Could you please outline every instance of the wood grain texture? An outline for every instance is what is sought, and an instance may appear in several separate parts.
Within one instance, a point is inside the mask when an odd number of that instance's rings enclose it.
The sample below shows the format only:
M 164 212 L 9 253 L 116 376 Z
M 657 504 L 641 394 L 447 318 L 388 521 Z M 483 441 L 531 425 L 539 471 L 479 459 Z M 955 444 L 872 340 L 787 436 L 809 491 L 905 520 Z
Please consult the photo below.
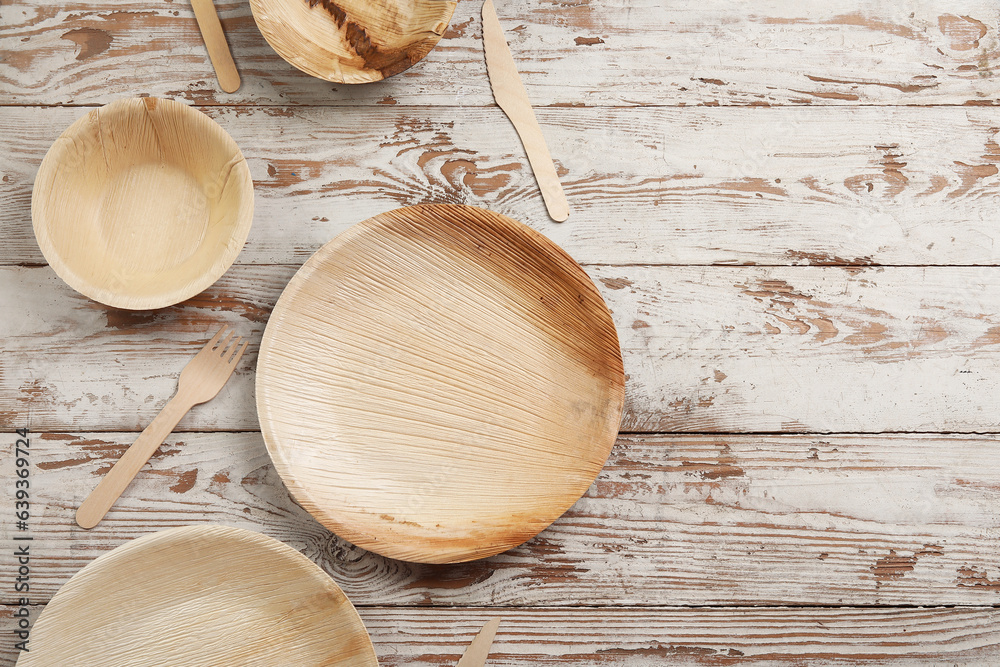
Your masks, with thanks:
M 780 608 L 769 610 L 738 608 L 727 610 L 698 609 L 598 610 L 505 611 L 488 666 L 558 665 L 700 665 L 908 665 L 912 666 L 993 664 L 998 658 L 998 618 L 994 609 L 873 610 L 796 609 Z M 381 665 L 450 665 L 465 638 L 492 610 L 360 610 L 374 638 Z
M 283 663 L 317 667 L 333 664 L 349 667 L 378 667 L 371 641 L 355 609 L 336 583 L 306 558 L 287 546 L 255 532 L 224 526 L 206 525 L 181 527 L 144 536 L 101 556 L 76 573 L 47 604 L 32 627 L 29 649 L 16 662 L 21 667 L 154 667 L 167 664 L 218 666 L 230 664 L 268 666 Z
M 643 609 L 598 609 L 503 610 L 503 622 L 487 664 L 493 667 L 522 667 L 527 664 L 566 667 L 589 667 L 595 665 L 646 667 L 665 664 L 695 667 L 749 664 L 762 667 L 839 666 L 843 665 L 937 667 L 942 664 L 976 667 L 995 663 L 1000 657 L 1000 619 L 995 608 L 864 609 L 754 608 L 707 609 L 669 608 Z M 405 609 L 360 607 L 359 612 L 371 634 L 380 665 L 384 667 L 438 667 L 455 664 L 473 633 L 492 611 L 475 608 Z M 0 666 L 13 667 L 15 656 L 9 643 L 0 644 Z M 0 609 L 0 632 L 11 628 L 10 608 Z
M 291 278 L 269 319 L 260 347 L 256 376 L 256 403 L 261 429 L 277 471 L 300 503 L 327 527 L 357 545 L 402 560 L 431 563 L 461 562 L 501 553 L 539 533 L 579 498 L 598 474 L 618 434 L 624 399 L 624 372 L 615 325 L 591 278 L 562 250 L 526 225 L 484 209 L 450 205 L 426 205 L 398 209 L 361 222 L 323 247 Z
M 540 109 L 537 114 L 553 146 L 558 146 L 558 166 L 565 191 L 576 207 L 571 226 L 550 223 L 516 134 L 500 110 L 468 109 L 459 114 L 439 109 L 388 107 L 338 110 L 281 108 L 216 110 L 202 107 L 234 137 L 246 156 L 255 184 L 257 217 L 238 262 L 301 264 L 326 241 L 356 222 L 400 206 L 431 202 L 479 205 L 519 220 L 546 234 L 582 264 L 998 264 L 997 230 L 1000 216 L 1000 118 L 994 110 L 977 108 L 649 109 Z M 0 264 L 44 262 L 32 234 L 29 211 L 31 188 L 39 162 L 57 136 L 85 110 L 2 108 L 0 118 Z
M 71 521 L 75 507 L 133 439 L 133 434 L 34 434 L 31 599 L 44 603 L 73 573 L 107 550 L 159 529 L 189 524 L 216 523 L 265 532 L 308 556 L 332 576 L 356 605 L 515 607 L 669 605 L 992 605 L 1000 603 L 1000 577 L 995 556 L 1000 478 L 995 436 L 893 435 L 861 436 L 621 436 L 603 470 L 584 498 L 546 530 L 518 548 L 484 560 L 449 566 L 413 564 L 380 557 L 336 538 L 290 498 L 273 467 L 258 433 L 172 435 L 96 530 L 82 531 Z M 0 545 L 10 554 L 13 525 L 0 523 Z M 0 562 L 0 577 L 13 582 L 12 558 Z M 13 590 L 6 590 L 1 601 L 12 603 Z
M 335 539 L 289 498 L 255 433 L 180 433 L 170 440 L 105 527 L 89 535 L 71 526 L 73 508 L 152 416 L 207 326 L 228 322 L 260 333 L 276 297 L 298 266 L 333 235 L 374 214 L 427 201 L 480 205 L 529 223 L 585 264 L 615 312 L 629 376 L 625 427 L 631 430 L 999 430 L 995 407 L 1000 274 L 970 265 L 996 265 L 1000 151 L 997 78 L 1000 8 L 988 0 L 773 2 L 499 2 L 498 10 L 546 135 L 559 149 L 557 169 L 576 210 L 571 226 L 549 224 L 514 133 L 492 101 L 482 56 L 479 2 L 462 2 L 436 50 L 401 76 L 366 86 L 333 85 L 298 71 L 269 48 L 242 0 L 217 3 L 246 83 L 235 95 L 218 92 L 190 6 L 183 2 L 11 0 L 0 12 L 0 265 L 43 264 L 30 228 L 30 189 L 41 158 L 61 131 L 87 110 L 33 105 L 95 105 L 143 92 L 203 105 L 244 147 L 257 188 L 258 222 L 239 261 L 249 263 L 191 302 L 152 314 L 104 309 L 73 293 L 47 268 L 0 269 L 0 332 L 0 425 L 52 428 L 39 444 L 36 588 L 42 602 L 92 557 L 157 528 L 209 521 L 269 531 L 350 584 L 384 665 L 453 665 L 483 621 L 505 606 L 493 664 L 987 665 L 999 663 L 995 435 L 624 435 L 591 492 L 548 530 L 518 549 L 480 562 L 445 568 L 388 561 Z M 251 356 L 216 401 L 190 414 L 182 429 L 255 429 Z M 981 605 L 976 608 L 789 608 L 783 605 Z M 642 265 L 813 264 L 820 268 L 651 267 Z M 12 665 L 11 642 L 0 642 L 0 663 Z M 12 581 L 9 560 L 0 560 L 0 581 Z M 1 524 L 0 545 L 9 553 L 9 526 Z
M 31 213 L 33 229 L 41 251 L 58 275 L 75 289 L 98 302 L 122 309 L 143 310 L 165 307 L 190 298 L 216 281 L 231 265 L 242 248 L 253 220 L 253 188 L 247 164 L 237 144 L 218 124 L 196 110 L 175 101 L 152 98 L 126 98 L 87 113 L 59 135 L 40 166 L 33 185 Z
M 446 31 L 457 3 L 441 0 L 250 0 L 256 25 L 272 48 L 291 64 L 309 74 L 336 83 L 360 84 L 378 81 L 404 71 L 425 57 Z
M 627 382 L 623 431 L 746 432 L 999 431 L 994 398 L 1000 381 L 994 370 L 1000 361 L 1000 267 L 625 267 L 601 266 L 587 268 L 612 312 L 622 347 Z M 108 309 L 72 292 L 46 267 L 8 267 L 0 270 L 0 306 L 19 316 L 0 320 L 0 335 L 7 341 L 0 362 L 0 426 L 62 431 L 141 430 L 173 389 L 177 373 L 204 341 L 204 332 L 229 322 L 251 341 L 244 363 L 215 400 L 190 412 L 180 423 L 179 430 L 257 430 L 251 374 L 264 322 L 296 266 L 242 266 L 233 268 L 211 289 L 184 304 L 148 314 Z
M 635 0 L 542 4 L 528 0 L 507 0 L 497 5 L 501 21 L 512 21 L 511 46 L 535 105 L 723 105 L 996 104 L 1000 99 L 995 78 L 1000 10 L 989 0 L 954 0 L 948 2 L 837 0 L 805 6 L 794 0 L 777 0 L 751 5 L 735 0 L 708 3 L 695 0 L 666 3 Z M 482 58 L 479 2 L 460 3 L 439 45 L 416 67 L 377 86 L 333 86 L 297 70 L 272 51 L 255 25 L 248 2 L 229 0 L 216 4 L 244 81 L 236 94 L 219 93 L 189 4 L 180 2 L 156 4 L 134 0 L 78 0 L 57 4 L 44 0 L 18 0 L 4 5 L 0 50 L 8 55 L 0 66 L 0 104 L 97 104 L 140 92 L 213 104 L 275 104 L 368 105 L 376 103 L 477 106 L 493 104 Z

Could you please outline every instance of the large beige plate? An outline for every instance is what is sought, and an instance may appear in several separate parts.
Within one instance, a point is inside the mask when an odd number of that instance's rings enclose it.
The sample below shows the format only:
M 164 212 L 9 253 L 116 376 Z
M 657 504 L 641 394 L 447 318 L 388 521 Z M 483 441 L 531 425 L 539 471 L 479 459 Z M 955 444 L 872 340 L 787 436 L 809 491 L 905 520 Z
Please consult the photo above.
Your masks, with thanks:
M 420 60 L 436 45 L 447 28 L 457 3 L 449 0 L 250 0 L 255 20 L 264 37 L 276 52 L 293 65 L 311 75 L 335 82 L 352 84 L 377 81 L 401 72 Z
M 301 667 L 377 667 L 377 662 L 370 639 L 355 609 L 334 581 L 306 557 L 277 540 L 246 530 L 214 525 L 200 525 L 165 530 L 134 540 L 98 558 L 72 577 L 46 606 L 31 631 L 29 652 L 20 654 L 17 667 L 118 667 L 294 665 Z
M 615 440 L 623 406 L 623 366 L 615 328 L 603 300 L 585 272 L 555 244 L 524 225 L 490 211 L 465 206 L 427 205 L 399 209 L 364 221 L 331 241 L 304 264 L 281 296 L 264 331 L 257 371 L 257 406 L 265 442 L 279 472 L 297 500 L 331 530 L 358 545 L 390 557 L 421 562 L 457 562 L 492 555 L 522 543 L 549 525 L 584 493 L 600 471 Z
M 130 98 L 116 101 L 86 114 L 64 131 L 45 156 L 36 178 L 32 196 L 32 217 L 35 234 L 44 256 L 56 273 L 78 292 L 107 305 L 130 309 L 150 309 L 168 306 L 194 296 L 215 282 L 231 266 L 247 238 L 253 217 L 253 189 L 249 169 L 238 146 L 224 129 L 204 114 L 179 102 L 154 98 Z

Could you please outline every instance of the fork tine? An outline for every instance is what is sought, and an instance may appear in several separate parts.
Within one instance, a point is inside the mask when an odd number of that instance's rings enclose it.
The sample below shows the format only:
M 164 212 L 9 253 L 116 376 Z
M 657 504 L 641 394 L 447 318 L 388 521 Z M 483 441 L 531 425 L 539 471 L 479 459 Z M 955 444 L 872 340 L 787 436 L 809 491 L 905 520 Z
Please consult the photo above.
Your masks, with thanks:
M 230 366 L 235 366 L 239 361 L 247 347 L 250 341 L 246 341 L 236 352 L 234 357 L 228 362 Z
M 224 324 L 217 333 L 204 347 L 206 349 L 211 349 L 215 347 L 215 344 L 219 341 L 227 327 Z
M 218 354 L 224 356 L 224 351 L 229 345 L 235 334 L 235 330 L 231 330 L 219 343 L 218 346 L 213 349 Z
M 232 354 L 239 345 L 243 340 L 242 337 L 237 337 L 227 341 L 227 345 L 221 355 L 223 360 L 227 361 L 231 358 Z

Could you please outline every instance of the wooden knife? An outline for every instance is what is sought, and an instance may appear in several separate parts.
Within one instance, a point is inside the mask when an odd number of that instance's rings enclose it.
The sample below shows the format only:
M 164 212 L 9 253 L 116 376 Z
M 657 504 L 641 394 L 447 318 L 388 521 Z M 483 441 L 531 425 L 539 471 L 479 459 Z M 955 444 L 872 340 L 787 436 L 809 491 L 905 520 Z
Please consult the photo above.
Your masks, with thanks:
M 476 636 L 459 661 L 456 667 L 485 667 L 487 659 L 501 619 L 499 618 L 493 618 L 487 622 L 481 630 Z
M 563 222 L 569 215 L 569 206 L 558 179 L 555 167 L 525 90 L 497 17 L 492 0 L 485 0 L 482 10 L 483 36 L 487 70 L 495 100 L 512 122 L 523 144 L 550 216 L 556 221 Z
M 240 87 L 241 81 L 234 62 L 215 8 L 212 0 L 192 0 L 192 4 L 200 30 L 221 87 L 226 92 L 231 93 L 236 91 Z

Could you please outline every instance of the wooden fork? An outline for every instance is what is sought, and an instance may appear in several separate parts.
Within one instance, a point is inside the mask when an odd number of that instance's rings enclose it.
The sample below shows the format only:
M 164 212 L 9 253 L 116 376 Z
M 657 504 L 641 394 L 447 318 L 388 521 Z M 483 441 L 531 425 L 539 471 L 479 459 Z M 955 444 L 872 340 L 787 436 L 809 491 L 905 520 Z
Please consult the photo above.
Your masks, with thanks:
M 179 379 L 177 392 L 79 507 L 76 516 L 76 523 L 87 530 L 98 524 L 141 468 L 158 448 L 184 415 L 194 406 L 208 401 L 215 397 L 230 377 L 248 344 L 238 337 L 234 340 L 232 331 L 223 340 L 224 326 L 219 331 L 184 368 Z

